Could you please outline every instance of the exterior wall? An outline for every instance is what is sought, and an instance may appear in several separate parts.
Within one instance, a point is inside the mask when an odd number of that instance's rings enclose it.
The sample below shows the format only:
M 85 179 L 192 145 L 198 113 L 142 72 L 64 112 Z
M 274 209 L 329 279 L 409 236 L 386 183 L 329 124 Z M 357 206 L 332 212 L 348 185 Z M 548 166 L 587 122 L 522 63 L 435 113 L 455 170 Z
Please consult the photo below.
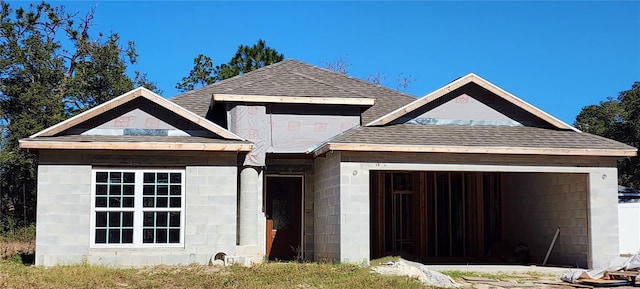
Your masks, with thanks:
M 339 261 L 342 247 L 341 240 L 341 190 L 340 186 L 341 182 L 340 153 L 328 153 L 326 157 L 316 158 L 314 168 L 315 173 L 314 198 L 314 253 L 316 261 Z
M 617 168 L 614 166 L 610 168 L 600 168 L 591 170 L 589 176 L 589 220 L 590 244 L 591 254 L 589 262 L 589 267 L 594 268 L 601 268 L 605 267 L 615 258 L 619 256 L 618 204 L 618 181 Z
M 640 254 L 640 203 L 622 203 L 618 204 L 619 212 L 619 225 L 620 247 L 620 254 Z
M 502 179 L 503 218 L 504 222 L 503 240 L 511 245 L 524 244 L 529 248 L 532 263 L 543 263 L 547 251 L 557 229 L 561 231 L 548 260 L 548 264 L 576 264 L 581 267 L 586 267 L 588 258 L 588 192 L 588 174 L 547 173 L 504 173 Z
M 160 152 L 152 153 L 134 152 L 118 154 L 112 152 L 80 151 L 71 152 L 41 151 L 38 172 L 38 198 L 37 219 L 36 264 L 45 266 L 86 262 L 93 264 L 128 266 L 138 266 L 156 264 L 186 264 L 195 262 L 205 264 L 218 252 L 223 252 L 229 255 L 235 254 L 236 236 L 237 180 L 236 153 L 210 154 L 202 153 L 195 155 Z M 90 248 L 91 180 L 92 164 L 101 166 L 120 167 L 162 166 L 185 167 L 185 211 L 184 248 L 160 248 L 112 249 Z
M 352 263 L 369 264 L 370 246 L 370 236 L 369 232 L 370 224 L 370 178 L 369 174 L 370 170 L 363 170 L 358 163 L 341 163 L 340 168 L 340 233 L 340 262 Z
M 59 264 L 66 264 L 79 263 L 85 260 L 89 253 L 91 174 L 91 165 L 44 165 L 40 164 L 38 168 L 38 174 L 36 232 L 35 264 L 49 266 Z
M 564 174 L 583 174 L 588 177 L 579 177 L 565 181 L 564 185 L 569 186 L 574 182 L 574 189 L 568 189 L 570 194 L 577 198 L 586 197 L 587 215 L 587 245 L 579 244 L 585 251 L 579 253 L 582 258 L 586 255 L 588 260 L 579 262 L 589 268 L 605 266 L 610 260 L 618 255 L 617 172 L 615 158 L 595 157 L 529 156 L 465 154 L 392 153 L 378 152 L 373 153 L 341 152 L 341 167 L 336 173 L 340 174 L 341 180 L 349 180 L 356 183 L 340 189 L 338 194 L 345 194 L 347 187 L 349 196 L 362 196 L 369 194 L 368 178 L 362 182 L 350 177 L 357 171 L 357 175 L 367 176 L 371 170 L 425 171 L 475 171 L 536 174 L 541 173 L 561 174 L 554 178 L 558 183 Z M 362 235 L 350 238 L 340 238 L 340 248 L 355 248 L 365 244 L 362 236 L 369 236 L 369 212 L 354 211 L 353 220 L 350 211 L 345 210 L 345 214 L 340 220 L 349 221 L 350 228 L 358 228 Z M 361 250 L 345 253 L 341 259 L 346 261 L 347 257 L 351 263 L 369 259 L 369 248 L 367 240 L 367 246 Z M 574 236 L 580 236 L 584 229 L 572 228 Z M 587 195 L 581 192 L 580 185 L 587 184 Z M 581 215 L 580 208 L 575 207 L 574 215 Z M 325 162 L 329 162 L 333 157 L 329 153 Z M 578 253 L 573 253 L 572 257 L 577 258 Z M 359 201 L 368 203 L 368 199 Z M 340 196 L 341 200 L 349 200 Z M 318 172 L 318 178 L 323 179 Z M 571 213 L 561 213 L 570 216 Z M 320 207 L 318 201 L 315 206 Z
M 360 107 L 343 105 L 327 105 L 315 104 L 311 105 L 297 104 L 283 104 L 272 103 L 268 104 L 252 104 L 246 105 L 230 104 L 226 107 L 228 126 L 229 130 L 252 141 L 256 145 L 255 152 L 264 153 L 305 153 L 308 149 L 344 131 L 360 124 Z

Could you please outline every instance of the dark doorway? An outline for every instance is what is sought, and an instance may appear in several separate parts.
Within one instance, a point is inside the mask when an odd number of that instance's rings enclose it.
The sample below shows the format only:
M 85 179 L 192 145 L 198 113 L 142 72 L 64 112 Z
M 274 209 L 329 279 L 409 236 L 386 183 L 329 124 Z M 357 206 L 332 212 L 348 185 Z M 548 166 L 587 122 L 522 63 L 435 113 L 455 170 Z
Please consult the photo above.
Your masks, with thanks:
M 296 260 L 301 258 L 302 218 L 301 209 L 303 185 L 303 176 L 267 176 L 266 181 L 266 216 L 267 220 L 266 237 L 266 250 L 269 260 Z

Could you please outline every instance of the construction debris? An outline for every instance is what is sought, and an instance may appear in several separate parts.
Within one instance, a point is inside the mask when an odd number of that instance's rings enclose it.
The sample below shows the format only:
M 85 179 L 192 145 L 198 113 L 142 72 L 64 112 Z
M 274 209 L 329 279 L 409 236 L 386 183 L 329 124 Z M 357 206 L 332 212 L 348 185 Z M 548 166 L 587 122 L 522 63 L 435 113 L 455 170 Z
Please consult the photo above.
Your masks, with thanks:
M 640 255 L 635 255 L 626 258 L 620 257 L 613 259 L 606 268 L 601 268 L 590 270 L 571 270 L 563 274 L 561 280 L 569 283 L 586 285 L 596 287 L 632 286 L 640 286 L 638 278 L 640 269 Z
M 406 276 L 418 278 L 424 285 L 442 288 L 457 288 L 462 286 L 457 283 L 450 277 L 436 271 L 431 270 L 424 265 L 401 259 L 395 262 L 390 262 L 372 268 L 373 271 L 384 275 L 393 275 Z
M 466 276 L 462 278 L 467 282 L 471 283 L 489 285 L 489 288 L 520 288 L 533 287 L 536 285 L 514 282 L 509 282 L 505 281 L 479 277 Z

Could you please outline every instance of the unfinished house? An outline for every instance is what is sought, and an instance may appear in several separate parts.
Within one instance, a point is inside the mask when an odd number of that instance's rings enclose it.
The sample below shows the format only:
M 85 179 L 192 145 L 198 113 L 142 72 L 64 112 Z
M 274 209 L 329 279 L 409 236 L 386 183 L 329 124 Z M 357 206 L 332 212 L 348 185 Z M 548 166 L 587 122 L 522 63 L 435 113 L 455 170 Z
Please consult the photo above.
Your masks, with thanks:
M 247 263 L 265 260 L 307 260 L 367 263 L 372 259 L 393 254 L 425 263 L 471 263 L 542 262 L 553 237 L 558 234 L 547 263 L 599 267 L 618 255 L 617 158 L 636 156 L 636 148 L 582 132 L 536 108 L 474 74 L 466 75 L 423 97 L 417 98 L 294 60 L 287 60 L 165 100 L 142 87 L 21 141 L 20 146 L 39 155 L 36 264 L 47 265 L 84 262 L 124 266 L 166 264 L 207 263 L 219 259 L 227 263 Z M 527 261 L 511 253 L 519 246 L 528 250 Z

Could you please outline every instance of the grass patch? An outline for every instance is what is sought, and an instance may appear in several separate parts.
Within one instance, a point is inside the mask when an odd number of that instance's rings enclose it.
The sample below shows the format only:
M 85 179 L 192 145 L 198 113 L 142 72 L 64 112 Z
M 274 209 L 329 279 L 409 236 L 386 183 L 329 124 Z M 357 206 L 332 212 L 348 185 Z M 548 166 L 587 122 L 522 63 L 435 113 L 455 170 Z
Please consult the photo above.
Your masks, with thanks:
M 26 243 L 35 241 L 36 233 L 36 228 L 34 224 L 30 226 L 14 229 L 4 232 L 0 234 L 0 242 L 26 242 Z
M 224 267 L 198 265 L 178 266 L 159 266 L 136 269 L 128 269 L 86 265 L 57 266 L 48 268 L 32 266 L 25 266 L 3 261 L 0 265 L 0 288 L 425 288 L 416 279 L 397 276 L 387 276 L 371 273 L 370 268 L 356 265 L 305 263 L 270 263 L 258 264 L 251 267 L 234 266 Z

